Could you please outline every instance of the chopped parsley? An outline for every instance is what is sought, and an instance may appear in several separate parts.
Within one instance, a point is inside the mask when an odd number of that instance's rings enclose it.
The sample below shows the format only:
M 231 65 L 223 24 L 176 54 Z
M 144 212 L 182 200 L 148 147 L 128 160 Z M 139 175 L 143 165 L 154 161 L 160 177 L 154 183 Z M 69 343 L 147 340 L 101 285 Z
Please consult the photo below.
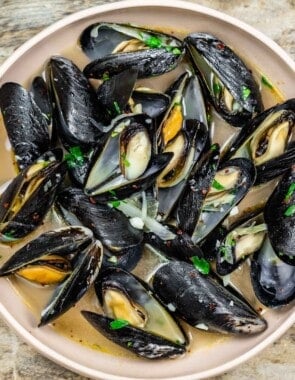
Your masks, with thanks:
M 103 73 L 102 79 L 104 82 L 109 80 L 110 78 L 108 72 L 104 72 L 106 73 Z
M 127 347 L 129 347 L 129 348 L 133 346 L 133 342 L 132 341 L 128 341 L 127 343 Z
M 290 217 L 294 216 L 295 212 L 295 204 L 290 206 L 285 210 L 284 215 L 285 216 Z
M 69 168 L 74 168 L 78 166 L 82 166 L 84 163 L 84 156 L 79 146 L 76 146 L 69 149 L 69 154 L 68 152 L 65 156 L 65 161 L 66 161 Z
M 121 156 L 122 162 L 125 167 L 130 167 L 131 164 L 126 157 L 127 156 L 126 153 L 122 153 Z
M 114 201 L 110 201 L 109 204 L 110 205 L 114 208 L 115 208 L 119 207 L 121 203 L 120 200 L 112 200 Z
M 262 75 L 261 80 L 262 84 L 271 89 L 273 89 L 273 86 L 266 76 Z
M 211 144 L 210 150 L 213 151 L 217 150 L 218 149 L 218 145 L 217 144 L 213 144 L 212 146 Z
M 289 187 L 285 196 L 284 200 L 285 202 L 289 201 L 293 194 L 295 190 L 295 183 L 292 183 Z
M 115 197 L 116 197 L 116 193 L 115 190 L 109 190 L 108 192 Z
M 210 265 L 208 261 L 202 258 L 200 258 L 197 256 L 192 256 L 191 259 L 194 266 L 199 272 L 206 275 L 209 274 L 210 270 Z
M 111 137 L 115 137 L 118 136 L 119 132 L 115 130 L 111 132 Z
M 180 49 L 176 47 L 172 49 L 172 53 L 175 55 L 181 55 L 182 53 Z
M 248 87 L 244 86 L 242 86 L 242 98 L 243 100 L 247 100 L 251 93 L 251 91 Z
M 154 35 L 155 36 L 151 36 L 144 40 L 144 42 L 148 47 L 153 48 L 158 48 L 162 47 L 162 40 L 158 37 Z
M 219 95 L 220 94 L 222 90 L 222 86 L 218 83 L 213 83 L 213 91 L 215 95 Z
M 212 183 L 212 187 L 217 190 L 224 190 L 225 188 L 223 185 L 216 180 L 214 179 Z
M 113 104 L 115 110 L 118 115 L 121 114 L 121 110 L 119 106 L 117 101 L 114 101 Z
M 129 323 L 127 320 L 121 319 L 116 319 L 112 321 L 111 321 L 109 325 L 110 329 L 115 330 L 120 329 L 125 327 L 130 324 Z

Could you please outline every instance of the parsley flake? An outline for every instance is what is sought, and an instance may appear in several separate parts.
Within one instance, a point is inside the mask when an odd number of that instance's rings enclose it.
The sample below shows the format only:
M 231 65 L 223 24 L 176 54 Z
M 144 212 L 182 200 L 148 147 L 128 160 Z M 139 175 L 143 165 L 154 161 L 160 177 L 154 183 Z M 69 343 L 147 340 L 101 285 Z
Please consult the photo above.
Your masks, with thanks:
M 109 325 L 110 329 L 115 330 L 120 329 L 125 327 L 130 324 L 129 323 L 127 320 L 121 319 L 116 319 L 112 321 L 111 321 Z
M 127 347 L 132 347 L 133 346 L 133 342 L 132 341 L 128 341 L 127 343 Z
M 173 54 L 176 55 L 181 55 L 182 52 L 181 51 L 179 48 L 173 48 L 172 51 Z
M 289 206 L 286 210 L 285 209 L 284 216 L 290 217 L 294 216 L 295 212 L 295 205 L 293 205 Z
M 192 256 L 191 259 L 195 268 L 201 273 L 206 275 L 209 274 L 210 270 L 210 265 L 208 261 L 202 258 L 200 258 L 197 256 Z
M 150 37 L 144 40 L 144 42 L 148 47 L 153 48 L 158 48 L 162 47 L 162 41 L 159 37 L 155 36 L 150 36 Z
M 126 153 L 122 153 L 121 156 L 122 162 L 125 167 L 130 167 L 131 164 L 126 157 Z
M 289 187 L 285 196 L 284 200 L 285 202 L 289 200 L 292 196 L 295 190 L 295 183 L 292 183 Z
M 76 146 L 69 149 L 69 154 L 68 152 L 65 156 L 65 161 L 66 161 L 69 168 L 74 168 L 78 166 L 82 166 L 84 163 L 84 157 L 80 147 L 78 146 Z
M 248 87 L 244 86 L 242 86 L 242 98 L 243 100 L 247 100 L 251 93 L 251 91 Z
M 212 183 L 212 187 L 217 190 L 224 190 L 225 188 L 223 185 L 216 180 L 214 179 Z
M 104 82 L 109 80 L 110 78 L 108 73 L 106 72 L 104 73 L 103 74 L 102 79 Z
M 114 101 L 113 104 L 115 110 L 118 115 L 121 114 L 121 110 L 119 106 L 117 101 Z
M 218 83 L 213 83 L 213 91 L 215 95 L 219 95 L 220 94 L 222 90 L 222 86 Z
M 273 85 L 272 84 L 268 79 L 266 76 L 262 75 L 261 80 L 262 84 L 271 89 L 273 89 Z

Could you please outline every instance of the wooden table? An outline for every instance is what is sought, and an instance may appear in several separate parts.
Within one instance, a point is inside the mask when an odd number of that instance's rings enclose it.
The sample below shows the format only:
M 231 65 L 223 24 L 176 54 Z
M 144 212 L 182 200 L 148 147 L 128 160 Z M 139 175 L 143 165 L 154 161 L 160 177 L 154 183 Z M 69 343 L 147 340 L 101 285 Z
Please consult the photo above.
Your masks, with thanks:
M 99 0 L 0 0 L 0 64 L 19 46 L 44 28 L 67 15 L 80 10 L 107 2 Z M 243 20 L 263 32 L 274 40 L 281 46 L 295 59 L 295 31 L 294 27 L 295 13 L 295 0 L 270 0 L 266 1 L 246 0 L 199 0 L 194 2 L 219 10 Z M 20 340 L 15 333 L 0 319 L 0 379 L 58 379 L 62 380 L 69 379 L 81 380 L 83 378 L 55 364 L 44 358 Z M 293 327 L 278 341 L 273 344 L 256 357 L 229 373 L 218 377 L 223 380 L 249 380 L 254 379 L 295 380 L 295 327 Z

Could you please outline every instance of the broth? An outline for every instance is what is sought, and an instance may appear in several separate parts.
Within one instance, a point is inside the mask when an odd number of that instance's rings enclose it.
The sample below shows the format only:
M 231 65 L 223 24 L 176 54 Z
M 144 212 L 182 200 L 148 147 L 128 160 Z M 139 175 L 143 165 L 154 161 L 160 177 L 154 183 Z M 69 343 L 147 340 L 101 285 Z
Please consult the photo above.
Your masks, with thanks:
M 97 312 L 101 310 L 92 287 L 88 292 L 73 308 L 53 322 L 51 326 L 59 333 L 79 343 L 108 354 L 137 359 L 134 355 L 108 340 L 98 332 L 94 333 L 92 326 L 86 322 L 80 313 L 81 309 Z M 35 285 L 17 276 L 12 276 L 9 280 L 15 291 L 23 300 L 36 318 L 36 326 L 39 321 L 41 312 L 53 291 L 53 287 L 43 287 Z M 242 266 L 231 275 L 231 282 L 243 295 L 257 311 L 264 313 L 267 309 L 256 299 L 250 282 L 249 271 L 247 260 Z M 49 214 L 41 227 L 20 242 L 12 245 L 6 244 L 0 244 L 0 266 L 4 263 L 15 251 L 42 232 L 53 228 L 62 226 L 63 222 L 53 209 Z M 0 185 L 11 179 L 15 174 L 10 146 L 4 127 L 2 118 L 0 118 L 0 160 L 1 164 Z M 181 323 L 191 339 L 190 352 L 227 341 L 229 337 L 216 333 L 208 333 L 188 326 Z M 148 280 L 157 267 L 163 262 L 163 258 L 145 248 L 143 256 L 133 273 L 144 279 Z M 238 129 L 230 126 L 215 113 L 213 120 L 213 143 L 217 142 L 223 147 Z M 183 70 L 183 65 L 159 78 L 153 78 L 139 81 L 139 86 L 143 85 L 158 90 L 164 90 Z M 239 205 L 239 211 L 246 210 L 253 201 L 259 199 L 262 203 L 274 188 L 268 184 L 251 191 Z M 76 44 L 62 51 L 61 55 L 73 60 L 81 69 L 90 61 L 83 53 L 80 47 Z M 283 100 L 283 96 L 278 89 L 272 89 L 261 84 L 261 92 L 265 109 Z M 261 83 L 262 72 L 242 57 L 244 61 L 252 71 L 257 83 Z M 180 33 L 181 38 L 187 33 Z M 166 29 L 167 34 L 172 32 Z M 44 68 L 40 68 L 40 74 Z M 229 218 L 231 222 L 235 218 Z

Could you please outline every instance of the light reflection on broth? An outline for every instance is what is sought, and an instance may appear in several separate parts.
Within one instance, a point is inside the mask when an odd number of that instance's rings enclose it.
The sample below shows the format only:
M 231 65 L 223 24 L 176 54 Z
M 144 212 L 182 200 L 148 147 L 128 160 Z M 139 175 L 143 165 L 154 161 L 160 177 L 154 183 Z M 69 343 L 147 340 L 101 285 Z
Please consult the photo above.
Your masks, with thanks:
M 80 314 L 81 309 L 97 312 L 101 310 L 95 295 L 93 287 L 89 292 L 69 311 L 52 323 L 54 329 L 65 336 L 91 348 L 110 354 L 128 358 L 136 358 L 131 353 L 122 349 L 102 336 L 91 327 Z M 21 296 L 25 304 L 29 307 L 36 319 L 36 326 L 39 322 L 41 311 L 52 293 L 53 289 L 34 285 L 16 276 L 9 280 L 17 293 Z M 266 310 L 255 297 L 250 283 L 249 272 L 249 267 L 247 262 L 231 276 L 231 280 L 256 310 Z M 1 164 L 0 185 L 12 178 L 15 174 L 11 152 L 8 151 L 7 137 L 1 116 L 0 118 L 0 160 Z M 183 323 L 184 328 L 192 338 L 190 352 L 216 344 L 221 344 L 231 338 L 215 333 L 208 333 L 189 327 Z M 55 213 L 50 213 L 42 227 L 21 242 L 12 246 L 0 244 L 1 257 L 0 261 L 1 265 L 14 251 L 42 232 L 61 225 L 61 221 L 56 217 Z M 133 272 L 144 279 L 149 279 L 154 271 L 162 262 L 162 258 L 145 249 L 143 258 Z M 215 115 L 213 119 L 213 142 L 217 142 L 223 145 L 227 143 L 236 129 L 228 125 L 219 117 Z M 183 71 L 183 65 L 169 73 L 162 76 L 161 80 L 154 78 L 139 81 L 139 86 L 151 87 L 157 90 L 163 90 Z M 246 210 L 253 202 L 264 201 L 273 188 L 268 185 L 254 190 L 239 204 L 239 211 Z M 283 101 L 283 96 L 278 89 L 272 89 L 260 84 L 263 101 L 265 108 Z M 63 51 L 61 55 L 71 59 L 82 69 L 89 61 L 76 44 Z M 258 68 L 251 65 L 245 58 L 244 60 L 252 71 L 257 82 L 261 84 L 261 78 L 263 74 Z M 230 222 L 235 220 L 231 217 Z M 39 74 L 43 71 L 42 67 Z

